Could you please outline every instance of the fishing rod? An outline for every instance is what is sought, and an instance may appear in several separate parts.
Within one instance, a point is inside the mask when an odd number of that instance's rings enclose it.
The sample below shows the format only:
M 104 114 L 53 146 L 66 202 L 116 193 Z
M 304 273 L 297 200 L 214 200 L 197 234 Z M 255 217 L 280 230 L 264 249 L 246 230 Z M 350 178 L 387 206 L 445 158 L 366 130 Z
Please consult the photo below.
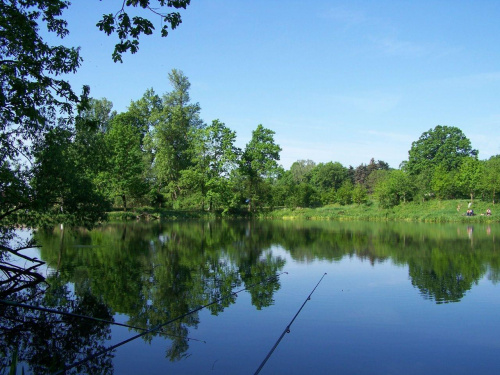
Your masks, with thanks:
M 94 317 L 78 314 L 61 311 L 47 308 L 19 303 L 13 301 L 5 300 L 0 300 L 0 303 L 13 307 L 18 307 L 45 312 L 72 317 L 90 320 L 104 323 L 119 326 L 137 330 L 146 332 L 147 328 L 143 328 L 126 324 Z M 197 341 L 201 342 L 206 343 L 206 341 L 192 338 L 185 337 L 189 341 Z M 174 335 L 161 331 L 171 337 L 184 338 L 183 336 Z
M 297 317 L 305 305 L 311 298 L 312 295 L 324 277 L 327 273 L 324 273 L 322 277 L 308 296 L 302 305 L 293 318 L 287 326 L 277 341 L 269 352 L 266 357 L 260 365 L 256 372 L 253 374 L 255 375 L 259 374 L 262 369 L 266 363 L 273 353 L 276 348 L 279 344 L 285 335 L 286 333 L 290 333 L 290 328 L 294 321 Z
M 209 303 L 198 307 L 175 318 L 169 320 L 150 329 L 140 333 L 130 338 L 109 347 L 101 351 L 88 356 L 81 360 L 70 365 L 66 366 L 61 370 L 55 373 L 55 375 L 65 374 L 65 372 L 78 366 L 88 361 L 101 356 L 123 345 L 147 334 L 158 330 L 163 327 L 167 325 L 199 311 L 203 309 L 226 299 L 234 295 L 235 296 L 242 292 L 268 281 L 272 279 L 278 279 L 280 275 L 284 274 L 288 274 L 288 272 L 284 272 L 272 276 L 260 282 L 251 285 L 232 293 L 225 297 L 220 297 Z

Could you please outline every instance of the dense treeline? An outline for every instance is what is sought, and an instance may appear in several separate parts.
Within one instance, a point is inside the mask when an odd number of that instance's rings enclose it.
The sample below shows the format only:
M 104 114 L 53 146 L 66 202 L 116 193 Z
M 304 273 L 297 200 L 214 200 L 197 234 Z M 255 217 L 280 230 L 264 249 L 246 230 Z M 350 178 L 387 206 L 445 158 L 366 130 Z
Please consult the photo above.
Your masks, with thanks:
M 82 111 L 77 118 L 74 132 L 53 130 L 41 141 L 36 158 L 38 169 L 58 178 L 60 182 L 55 190 L 53 184 L 44 188 L 42 178 L 39 189 L 46 189 L 44 196 L 53 195 L 52 201 L 62 204 L 63 189 L 74 190 L 75 202 L 91 199 L 97 209 L 107 203 L 126 210 L 132 206 L 146 206 L 175 209 L 195 209 L 226 214 L 258 211 L 263 208 L 284 207 L 314 207 L 335 203 L 343 205 L 369 203 L 377 200 L 382 208 L 388 208 L 411 200 L 450 199 L 479 196 L 494 202 L 500 187 L 500 155 L 482 162 L 461 129 L 440 125 L 424 133 L 410 148 L 408 161 L 403 162 L 399 169 L 391 169 L 386 162 L 373 160 L 355 167 L 346 167 L 338 162 L 316 163 L 310 160 L 298 160 L 286 171 L 278 164 L 281 148 L 275 143 L 273 131 L 260 125 L 252 132 L 252 137 L 243 150 L 235 147 L 236 133 L 218 119 L 207 125 L 200 119 L 200 105 L 190 101 L 188 78 L 180 71 L 175 69 L 168 75 L 173 90 L 160 96 L 150 89 L 138 101 L 132 101 L 125 113 L 112 112 L 112 103 L 106 99 L 92 99 L 90 107 Z M 71 204 L 66 197 L 64 204 Z

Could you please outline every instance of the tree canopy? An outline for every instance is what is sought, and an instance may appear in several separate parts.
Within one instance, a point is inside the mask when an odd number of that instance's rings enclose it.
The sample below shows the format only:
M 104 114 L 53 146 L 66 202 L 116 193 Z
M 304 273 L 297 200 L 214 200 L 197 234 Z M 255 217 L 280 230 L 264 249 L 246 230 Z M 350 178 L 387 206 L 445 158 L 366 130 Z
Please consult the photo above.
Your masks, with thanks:
M 406 168 L 410 174 L 415 175 L 419 174 L 425 171 L 431 171 L 438 165 L 442 165 L 446 170 L 450 171 L 458 168 L 463 158 L 470 156 L 477 157 L 479 151 L 472 149 L 470 141 L 459 128 L 450 126 L 444 126 L 438 125 L 435 128 L 423 133 L 418 140 L 412 143 Z

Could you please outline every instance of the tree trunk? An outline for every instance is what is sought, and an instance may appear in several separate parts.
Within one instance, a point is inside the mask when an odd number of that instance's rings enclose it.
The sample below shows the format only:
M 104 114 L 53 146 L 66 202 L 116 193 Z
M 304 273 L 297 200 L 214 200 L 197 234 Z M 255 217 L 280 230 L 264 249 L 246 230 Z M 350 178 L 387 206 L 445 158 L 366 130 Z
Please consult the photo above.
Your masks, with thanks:
M 121 195 L 123 202 L 124 212 L 128 211 L 127 210 L 127 206 L 126 195 Z

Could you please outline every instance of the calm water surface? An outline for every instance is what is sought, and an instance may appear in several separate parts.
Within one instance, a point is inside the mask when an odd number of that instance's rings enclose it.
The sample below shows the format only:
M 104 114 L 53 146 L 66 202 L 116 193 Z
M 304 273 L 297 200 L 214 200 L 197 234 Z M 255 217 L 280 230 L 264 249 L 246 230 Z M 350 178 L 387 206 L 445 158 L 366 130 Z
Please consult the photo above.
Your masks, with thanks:
M 47 278 L 50 288 L 40 287 L 43 292 L 27 298 L 27 292 L 12 297 L 26 303 L 149 329 L 179 317 L 184 317 L 110 351 L 106 350 L 144 331 L 104 323 L 22 309 L 5 308 L 1 323 L 6 334 L 0 341 L 2 356 L 0 374 L 8 372 L 7 362 L 17 347 L 19 360 L 18 373 L 54 373 L 66 366 L 83 362 L 66 373 L 165 374 L 254 374 L 316 285 L 321 281 L 263 368 L 261 374 L 496 374 L 500 371 L 500 226 L 492 225 L 307 222 L 197 222 L 114 224 L 92 231 L 36 232 L 35 237 L 42 246 L 39 256 L 48 263 Z M 191 314 L 194 309 L 214 302 L 209 306 Z

